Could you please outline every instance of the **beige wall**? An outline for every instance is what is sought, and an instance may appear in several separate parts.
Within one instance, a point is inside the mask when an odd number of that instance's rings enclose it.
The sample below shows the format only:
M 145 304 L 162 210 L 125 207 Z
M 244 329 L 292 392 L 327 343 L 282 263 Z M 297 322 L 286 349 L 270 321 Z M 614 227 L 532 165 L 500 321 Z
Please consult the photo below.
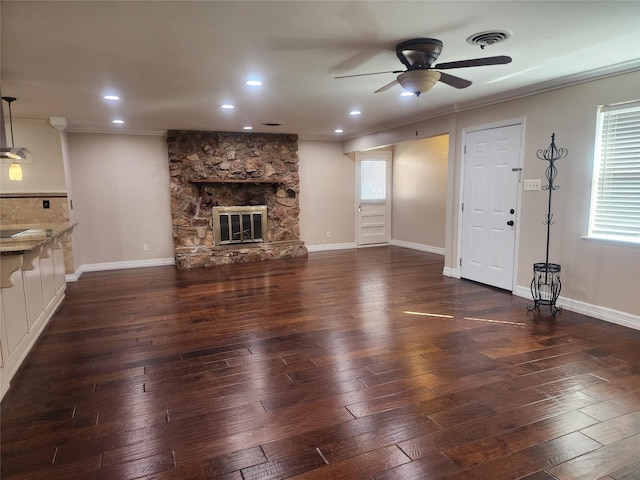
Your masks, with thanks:
M 70 179 L 74 189 L 69 193 L 73 204 L 74 220 L 79 223 L 73 234 L 76 265 L 81 265 L 174 258 L 170 210 L 169 173 L 167 155 L 166 136 L 86 133 L 68 133 Z M 148 244 L 148 251 L 143 251 L 143 244 Z
M 67 191 L 64 175 L 63 158 L 60 136 L 59 132 L 49 124 L 48 120 L 40 119 L 19 119 L 13 118 L 14 142 L 16 147 L 25 147 L 29 149 L 35 158 L 35 163 L 22 164 L 23 180 L 18 182 L 10 180 L 8 174 L 10 163 L 2 163 L 0 174 L 0 193 L 63 193 Z M 11 147 L 11 138 L 8 118 L 5 125 L 7 132 L 7 143 Z
M 74 204 L 73 219 L 79 224 L 74 233 L 77 266 L 106 263 L 129 262 L 170 258 L 174 257 L 170 212 L 169 175 L 165 136 L 156 136 L 78 133 L 68 133 L 67 137 L 70 175 L 70 197 Z M 301 239 L 308 245 L 355 244 L 355 170 L 353 161 L 342 153 L 341 143 L 335 142 L 308 141 L 301 140 L 299 145 L 301 189 L 300 200 L 300 221 Z M 142 248 L 143 243 L 147 243 L 150 249 L 145 252 Z M 331 231 L 331 238 L 326 237 L 326 231 Z
M 639 278 L 640 274 L 640 249 L 636 246 L 593 241 L 584 238 L 587 232 L 597 105 L 640 99 L 640 72 L 634 72 L 489 106 L 424 120 L 420 123 L 339 143 L 301 140 L 299 144 L 301 188 L 301 237 L 309 246 L 333 244 L 339 246 L 355 244 L 355 169 L 353 161 L 342 153 L 379 146 L 398 144 L 420 138 L 449 134 L 446 200 L 445 268 L 454 274 L 457 269 L 459 205 L 463 132 L 467 129 L 518 119 L 524 121 L 524 151 L 523 178 L 544 178 L 545 164 L 534 156 L 537 149 L 548 147 L 551 133 L 556 133 L 558 145 L 569 149 L 569 157 L 559 162 L 557 184 L 561 187 L 553 196 L 554 224 L 552 228 L 551 261 L 562 264 L 562 298 L 589 313 L 637 318 L 640 314 Z M 173 257 L 169 200 L 169 184 L 165 137 L 155 136 L 68 133 L 67 137 L 69 192 L 75 208 L 70 214 L 80 224 L 74 235 L 75 266 L 105 262 L 122 262 Z M 517 292 L 527 292 L 530 283 L 532 263 L 544 260 L 546 193 L 523 191 L 520 198 L 519 237 L 516 255 Z M 57 148 L 62 151 L 60 137 L 53 128 L 43 125 L 41 133 L 48 138 L 51 132 L 57 137 Z M 397 225 L 399 236 L 410 235 Z M 149 252 L 142 251 L 142 243 L 149 243 Z M 399 183 L 395 195 L 404 194 Z M 28 188 L 52 190 L 52 186 Z M 409 145 L 397 148 L 414 148 Z
M 435 137 L 397 144 L 393 150 L 393 168 L 392 237 L 394 241 L 407 242 L 431 248 L 436 251 L 445 247 L 446 204 L 447 187 L 449 135 L 441 135 Z
M 585 239 L 588 229 L 596 121 L 598 105 L 640 99 L 640 72 L 586 83 L 485 108 L 461 113 L 459 125 L 461 129 L 476 125 L 522 116 L 525 120 L 523 179 L 543 179 L 547 163 L 537 159 L 536 152 L 549 146 L 552 132 L 556 134 L 556 144 L 569 150 L 568 156 L 557 163 L 558 175 L 555 183 L 560 187 L 552 196 L 553 224 L 551 228 L 550 261 L 562 265 L 562 296 L 577 301 L 640 315 L 640 246 L 635 247 L 608 242 L 597 242 Z M 521 202 L 517 279 L 517 285 L 528 287 L 532 276 L 532 263 L 545 260 L 546 228 L 542 223 L 547 210 L 548 194 L 543 191 L 522 191 Z
M 638 294 L 640 273 L 640 247 L 585 239 L 588 226 L 596 117 L 598 105 L 621 102 L 640 99 L 640 71 L 584 83 L 515 100 L 426 120 L 419 124 L 419 132 L 444 131 L 450 133 L 450 161 L 447 212 L 446 268 L 453 272 L 457 271 L 459 205 L 463 133 L 466 129 L 503 123 L 515 119 L 524 121 L 524 150 L 523 179 L 544 179 L 545 163 L 536 158 L 536 150 L 549 147 L 551 134 L 556 132 L 556 144 L 569 150 L 569 156 L 558 163 L 558 175 L 556 182 L 560 187 L 553 195 L 554 224 L 551 235 L 550 261 L 562 265 L 562 296 L 577 310 L 587 312 L 595 305 L 603 315 L 620 316 L 622 324 L 627 320 L 626 314 L 640 316 L 640 298 Z M 532 274 L 532 263 L 544 261 L 546 229 L 542 223 L 547 206 L 547 193 L 542 191 L 522 191 L 521 196 L 521 213 L 519 219 L 519 245 L 516 253 L 517 291 L 524 292 L 528 290 Z M 415 128 L 404 127 L 346 142 L 344 151 L 406 141 L 415 136 Z
M 355 165 L 353 160 L 342 153 L 342 146 L 339 142 L 299 140 L 300 206 L 301 210 L 300 221 L 301 239 L 311 248 L 318 245 L 345 244 L 355 245 Z M 327 231 L 331 232 L 331 237 L 327 237 Z

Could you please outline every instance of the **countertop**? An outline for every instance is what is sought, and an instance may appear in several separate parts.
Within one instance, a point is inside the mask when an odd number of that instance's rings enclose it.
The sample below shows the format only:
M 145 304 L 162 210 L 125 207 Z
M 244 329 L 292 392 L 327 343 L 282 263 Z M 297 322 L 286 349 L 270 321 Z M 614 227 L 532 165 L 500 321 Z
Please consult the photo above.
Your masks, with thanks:
M 32 251 L 54 240 L 71 232 L 77 224 L 61 223 L 43 223 L 39 224 L 14 224 L 1 226 L 1 230 L 19 230 L 24 229 L 28 231 L 11 238 L 0 238 L 0 255 L 21 255 Z

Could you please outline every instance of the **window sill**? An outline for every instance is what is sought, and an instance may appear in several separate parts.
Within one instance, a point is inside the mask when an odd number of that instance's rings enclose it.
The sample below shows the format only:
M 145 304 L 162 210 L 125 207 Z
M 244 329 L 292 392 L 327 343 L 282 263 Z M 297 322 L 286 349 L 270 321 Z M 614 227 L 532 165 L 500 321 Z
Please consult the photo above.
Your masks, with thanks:
M 606 244 L 613 246 L 619 246 L 636 248 L 640 248 L 640 241 L 638 242 L 635 241 L 618 239 L 602 237 L 586 236 L 582 236 L 581 238 L 590 242 Z

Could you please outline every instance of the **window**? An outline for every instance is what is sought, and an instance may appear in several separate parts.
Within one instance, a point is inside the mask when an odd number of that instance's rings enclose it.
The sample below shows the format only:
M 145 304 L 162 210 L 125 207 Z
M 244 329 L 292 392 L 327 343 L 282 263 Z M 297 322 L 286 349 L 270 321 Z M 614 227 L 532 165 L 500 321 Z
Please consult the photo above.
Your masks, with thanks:
M 386 174 L 387 162 L 384 160 L 361 160 L 361 201 L 384 201 L 386 198 Z
M 640 101 L 602 107 L 598 115 L 592 195 L 589 236 L 594 237 L 640 243 Z

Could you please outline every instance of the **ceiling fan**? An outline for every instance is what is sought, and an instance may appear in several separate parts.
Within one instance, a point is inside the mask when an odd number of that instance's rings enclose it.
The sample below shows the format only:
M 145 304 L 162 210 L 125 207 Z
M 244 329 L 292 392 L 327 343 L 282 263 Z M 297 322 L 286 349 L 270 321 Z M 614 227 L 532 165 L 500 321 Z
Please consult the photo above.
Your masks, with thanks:
M 406 70 L 399 70 L 340 76 L 334 78 L 345 78 L 388 73 L 399 74 L 395 80 L 378 89 L 373 93 L 379 93 L 387 90 L 398 83 L 406 90 L 418 96 L 433 87 L 436 82 L 440 81 L 458 89 L 462 89 L 472 85 L 471 81 L 443 72 L 441 70 L 490 65 L 508 64 L 513 60 L 508 56 L 497 56 L 464 60 L 434 64 L 442 51 L 443 45 L 442 41 L 431 38 L 419 38 L 405 41 L 398 44 L 395 49 L 398 58 L 406 68 Z

